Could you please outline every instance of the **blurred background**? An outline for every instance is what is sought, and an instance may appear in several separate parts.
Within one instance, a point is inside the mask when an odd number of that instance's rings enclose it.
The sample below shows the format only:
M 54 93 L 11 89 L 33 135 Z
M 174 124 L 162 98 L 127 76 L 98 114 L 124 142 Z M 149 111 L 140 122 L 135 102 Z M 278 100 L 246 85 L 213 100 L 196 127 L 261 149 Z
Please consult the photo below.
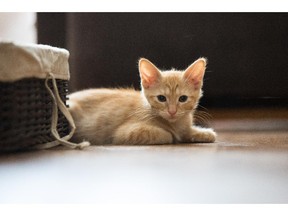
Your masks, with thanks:
M 13 34 L 19 36 L 10 38 L 14 40 L 24 40 L 65 48 L 70 51 L 70 67 L 71 77 L 70 88 L 72 92 L 86 88 L 132 86 L 139 89 L 139 79 L 137 67 L 137 62 L 140 57 L 148 58 L 161 69 L 169 69 L 173 67 L 179 69 L 184 69 L 196 59 L 203 56 L 208 58 L 208 66 L 204 84 L 204 96 L 201 101 L 201 105 L 208 107 L 278 107 L 286 107 L 288 103 L 288 39 L 288 13 L 283 13 L 0 13 L 0 37 L 7 36 L 5 32 L 8 28 L 3 28 L 3 16 L 6 20 L 6 25 L 15 26 Z M 30 18 L 28 27 L 26 37 L 23 29 L 25 16 Z

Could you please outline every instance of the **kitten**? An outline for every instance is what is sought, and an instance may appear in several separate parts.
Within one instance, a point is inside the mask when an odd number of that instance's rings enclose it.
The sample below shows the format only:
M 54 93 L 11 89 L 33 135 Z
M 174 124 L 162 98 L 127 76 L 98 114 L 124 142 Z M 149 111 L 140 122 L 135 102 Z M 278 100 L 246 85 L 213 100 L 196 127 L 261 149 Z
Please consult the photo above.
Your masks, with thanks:
M 87 140 L 94 144 L 122 144 L 127 145 L 160 144 L 203 142 L 215 142 L 216 134 L 212 129 L 193 126 L 193 115 L 202 94 L 201 88 L 206 67 L 206 58 L 199 58 L 184 71 L 171 70 L 162 72 L 152 63 L 148 59 L 141 58 L 139 61 L 139 69 L 141 80 L 141 92 L 131 89 L 93 89 L 80 91 L 70 95 L 69 105 L 69 109 L 75 121 L 76 127 L 75 139 L 79 141 Z

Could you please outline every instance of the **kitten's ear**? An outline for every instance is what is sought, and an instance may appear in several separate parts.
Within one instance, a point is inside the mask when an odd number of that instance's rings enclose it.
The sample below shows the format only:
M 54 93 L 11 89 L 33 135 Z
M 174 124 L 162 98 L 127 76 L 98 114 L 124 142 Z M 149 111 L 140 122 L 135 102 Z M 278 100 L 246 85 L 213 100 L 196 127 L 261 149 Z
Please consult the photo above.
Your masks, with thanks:
M 161 77 L 161 73 L 159 69 L 152 63 L 148 60 L 144 58 L 140 58 L 138 66 L 139 66 L 139 71 L 141 79 L 142 86 L 145 88 L 149 88 L 152 87 L 160 81 Z
M 184 76 L 185 81 L 194 86 L 195 90 L 199 89 L 202 87 L 203 79 L 205 72 L 207 61 L 208 60 L 204 58 L 200 58 L 198 59 L 186 69 L 183 76 Z

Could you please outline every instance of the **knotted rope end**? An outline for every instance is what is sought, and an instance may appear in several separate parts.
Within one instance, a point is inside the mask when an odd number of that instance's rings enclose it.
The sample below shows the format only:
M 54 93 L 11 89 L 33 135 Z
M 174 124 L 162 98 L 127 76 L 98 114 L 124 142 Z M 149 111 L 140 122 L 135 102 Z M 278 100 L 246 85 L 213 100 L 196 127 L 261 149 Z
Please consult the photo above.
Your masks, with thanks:
M 76 145 L 78 146 L 76 148 L 81 150 L 91 145 L 90 142 L 86 141 L 84 141 L 82 142 Z

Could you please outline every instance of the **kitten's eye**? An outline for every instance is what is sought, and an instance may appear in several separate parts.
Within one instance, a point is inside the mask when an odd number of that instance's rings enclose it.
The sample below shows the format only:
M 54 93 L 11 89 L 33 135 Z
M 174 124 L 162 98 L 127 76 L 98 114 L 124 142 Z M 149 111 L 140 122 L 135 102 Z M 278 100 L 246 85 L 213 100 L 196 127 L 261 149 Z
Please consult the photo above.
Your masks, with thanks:
M 179 102 L 186 102 L 188 98 L 188 96 L 184 95 L 183 95 L 179 97 Z
M 157 97 L 158 101 L 163 102 L 165 102 L 166 101 L 166 97 L 162 95 L 158 95 Z

